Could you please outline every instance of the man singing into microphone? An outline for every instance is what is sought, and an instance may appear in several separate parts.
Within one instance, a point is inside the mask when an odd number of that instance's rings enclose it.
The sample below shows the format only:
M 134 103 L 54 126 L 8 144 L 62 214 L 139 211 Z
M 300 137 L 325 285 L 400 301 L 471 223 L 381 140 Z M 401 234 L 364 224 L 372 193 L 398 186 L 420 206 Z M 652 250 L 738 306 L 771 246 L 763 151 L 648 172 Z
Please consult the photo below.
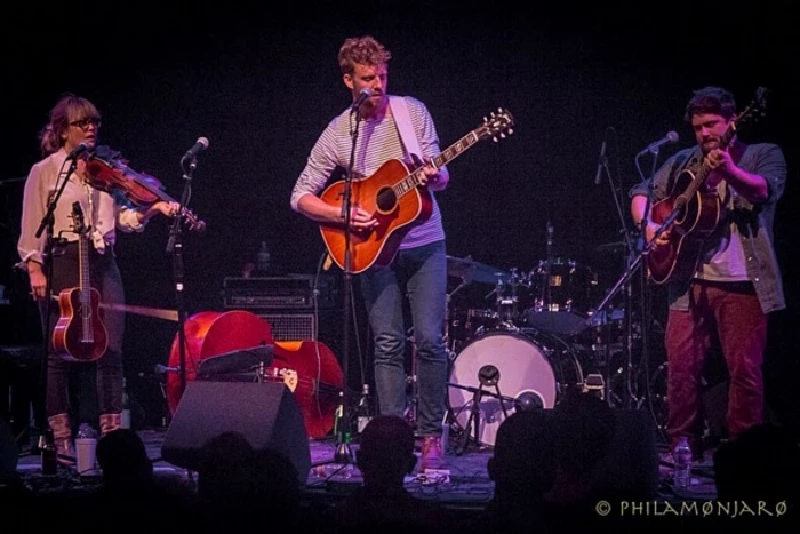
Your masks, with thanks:
M 22 263 L 29 274 L 32 298 L 39 302 L 43 332 L 49 348 L 47 371 L 46 405 L 49 427 L 53 430 L 59 455 L 73 456 L 71 437 L 70 404 L 67 394 L 70 370 L 96 368 L 97 403 L 99 411 L 99 429 L 105 434 L 120 427 L 122 407 L 122 370 L 121 349 L 125 317 L 119 312 L 104 311 L 102 320 L 108 335 L 108 349 L 95 363 L 73 366 L 53 351 L 52 334 L 59 318 L 59 305 L 48 301 L 47 288 L 48 282 L 47 273 L 51 268 L 50 295 L 58 295 L 62 290 L 78 287 L 82 266 L 79 251 L 79 236 L 73 231 L 72 208 L 75 202 L 80 204 L 85 223 L 90 231 L 84 242 L 88 249 L 88 270 L 90 284 L 99 291 L 102 303 L 124 304 L 124 293 L 114 250 L 116 228 L 128 232 L 141 232 L 152 217 L 159 213 L 170 216 L 177 213 L 178 203 L 160 201 L 147 208 L 132 208 L 126 200 L 92 187 L 86 177 L 85 152 L 96 148 L 101 121 L 101 116 L 94 104 L 81 97 L 65 94 L 52 109 L 48 123 L 42 130 L 40 144 L 44 159 L 33 165 L 25 183 L 20 232 L 17 247 Z M 53 237 L 67 240 L 60 254 L 49 255 L 47 231 L 37 234 L 52 199 L 63 186 L 63 192 L 52 215 Z M 80 158 L 71 174 L 67 175 L 74 157 Z M 47 323 L 50 329 L 44 332 Z
M 653 202 L 680 194 L 675 185 L 678 177 L 687 170 L 696 175 L 702 165 L 710 168 L 702 190 L 720 199 L 722 218 L 696 254 L 687 254 L 676 268 L 691 274 L 670 279 L 667 283 L 669 307 L 665 336 L 665 344 L 668 366 L 667 397 L 669 401 L 666 427 L 673 444 L 682 436 L 688 436 L 694 460 L 703 459 L 703 421 L 701 409 L 701 376 L 706 351 L 712 342 L 719 344 L 730 374 L 727 428 L 729 438 L 734 439 L 748 428 L 762 421 L 763 404 L 762 365 L 767 339 L 767 314 L 785 308 L 781 274 L 774 249 L 773 226 L 777 202 L 783 194 L 786 175 L 786 163 L 780 146 L 768 143 L 746 145 L 733 135 L 725 146 L 724 135 L 735 132 L 736 107 L 733 95 L 723 88 L 706 87 L 695 92 L 687 105 L 685 119 L 692 127 L 698 146 L 682 150 L 667 160 L 654 176 Z M 631 211 L 634 222 L 642 226 L 649 187 L 645 181 L 631 189 Z M 678 234 L 667 229 L 653 244 L 657 247 L 668 247 Z M 649 217 L 654 213 L 650 209 L 646 220 L 646 238 L 651 243 L 659 226 Z
M 432 215 L 423 223 L 414 225 L 405 236 L 391 265 L 384 268 L 374 266 L 359 275 L 375 343 L 375 380 L 380 414 L 404 416 L 407 407 L 405 362 L 406 330 L 403 323 L 402 304 L 404 295 L 408 295 L 416 346 L 418 390 L 417 435 L 423 437 L 422 469 L 442 467 L 441 430 L 445 407 L 448 362 L 442 329 L 445 317 L 447 282 L 445 236 L 436 199 L 432 196 Z M 423 103 L 412 97 L 388 96 L 387 91 L 387 64 L 391 55 L 382 44 L 370 36 L 346 39 L 339 51 L 338 60 L 344 83 L 354 103 L 331 121 L 315 143 L 291 195 L 290 207 L 316 222 L 342 223 L 342 207 L 328 204 L 318 197 L 336 167 L 349 169 L 355 123 L 360 111 L 360 122 L 353 166 L 353 180 L 359 180 L 372 175 L 388 159 L 399 159 L 411 164 L 426 162 L 424 185 L 430 191 L 444 191 L 449 178 L 446 168 L 436 169 L 429 165 L 430 158 L 439 154 L 439 139 L 431 115 Z M 351 211 L 351 229 L 366 231 L 377 225 L 373 214 L 354 204 Z

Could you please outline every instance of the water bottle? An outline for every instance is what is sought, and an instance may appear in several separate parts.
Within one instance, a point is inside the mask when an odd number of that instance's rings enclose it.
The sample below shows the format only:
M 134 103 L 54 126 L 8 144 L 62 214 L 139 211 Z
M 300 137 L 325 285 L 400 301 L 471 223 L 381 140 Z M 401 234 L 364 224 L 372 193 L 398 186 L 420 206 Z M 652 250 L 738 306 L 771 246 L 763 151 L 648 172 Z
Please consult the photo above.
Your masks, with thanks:
M 82 423 L 79 428 L 75 442 L 76 455 L 77 461 L 77 469 L 79 474 L 84 474 L 95 469 L 96 460 L 97 438 L 97 432 L 91 426 L 86 423 Z
M 684 436 L 680 438 L 673 451 L 673 460 L 674 468 L 673 481 L 675 486 L 684 488 L 689 486 L 691 482 L 691 476 L 692 454 L 688 442 L 688 438 Z
M 357 429 L 359 434 L 361 433 L 372 418 L 369 407 L 369 384 L 362 384 L 362 394 L 359 402 L 357 416 Z
M 263 273 L 268 271 L 270 267 L 270 263 L 271 259 L 269 250 L 268 250 L 266 241 L 261 241 L 261 247 L 257 254 L 257 270 Z
M 129 394 L 128 396 L 126 379 L 127 378 L 123 377 L 122 382 L 122 397 L 120 427 L 123 429 L 130 429 L 131 427 Z
M 45 438 L 44 445 L 41 450 L 41 474 L 44 476 L 55 476 L 57 473 L 57 449 L 55 444 L 54 431 L 50 428 L 45 429 Z

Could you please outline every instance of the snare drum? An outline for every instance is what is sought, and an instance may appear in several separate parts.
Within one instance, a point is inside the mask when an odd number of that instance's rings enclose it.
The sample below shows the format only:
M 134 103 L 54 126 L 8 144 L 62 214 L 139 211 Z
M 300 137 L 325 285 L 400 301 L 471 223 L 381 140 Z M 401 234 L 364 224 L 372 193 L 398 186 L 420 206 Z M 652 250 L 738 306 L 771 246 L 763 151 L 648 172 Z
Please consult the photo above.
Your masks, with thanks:
M 469 342 L 455 359 L 451 367 L 448 401 L 450 411 L 462 428 L 466 428 L 469 422 L 472 402 L 477 389 L 503 397 L 503 406 L 497 397 L 481 394 L 479 439 L 482 445 L 493 446 L 499 426 L 506 417 L 504 410 L 509 417 L 521 403 L 527 407 L 553 408 L 560 399 L 567 387 L 583 385 L 583 372 L 577 359 L 562 341 L 538 335 L 528 335 L 502 331 L 492 331 Z M 494 366 L 499 372 L 496 386 L 481 386 L 478 375 L 485 366 Z M 469 433 L 474 436 L 474 429 Z

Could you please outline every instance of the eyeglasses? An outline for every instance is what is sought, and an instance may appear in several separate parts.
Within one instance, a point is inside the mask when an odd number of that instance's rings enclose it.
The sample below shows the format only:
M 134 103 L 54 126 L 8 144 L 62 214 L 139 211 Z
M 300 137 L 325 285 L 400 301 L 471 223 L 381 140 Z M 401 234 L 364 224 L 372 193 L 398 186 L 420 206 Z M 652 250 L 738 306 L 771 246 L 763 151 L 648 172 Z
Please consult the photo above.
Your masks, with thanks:
M 96 128 L 100 128 L 102 124 L 101 120 L 98 118 L 86 118 L 70 122 L 70 126 L 78 127 L 85 131 L 90 125 L 94 125 Z

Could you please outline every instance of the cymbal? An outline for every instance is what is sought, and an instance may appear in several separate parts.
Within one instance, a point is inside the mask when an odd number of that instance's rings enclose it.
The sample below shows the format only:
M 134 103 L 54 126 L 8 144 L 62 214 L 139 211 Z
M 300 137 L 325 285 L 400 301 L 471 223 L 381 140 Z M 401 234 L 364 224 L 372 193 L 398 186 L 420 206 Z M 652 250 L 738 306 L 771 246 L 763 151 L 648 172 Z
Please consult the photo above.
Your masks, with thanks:
M 466 280 L 464 281 L 491 284 L 495 284 L 498 278 L 506 280 L 510 277 L 509 273 L 493 266 L 475 261 L 469 256 L 463 258 L 447 255 L 447 270 L 448 276 L 459 277 Z

